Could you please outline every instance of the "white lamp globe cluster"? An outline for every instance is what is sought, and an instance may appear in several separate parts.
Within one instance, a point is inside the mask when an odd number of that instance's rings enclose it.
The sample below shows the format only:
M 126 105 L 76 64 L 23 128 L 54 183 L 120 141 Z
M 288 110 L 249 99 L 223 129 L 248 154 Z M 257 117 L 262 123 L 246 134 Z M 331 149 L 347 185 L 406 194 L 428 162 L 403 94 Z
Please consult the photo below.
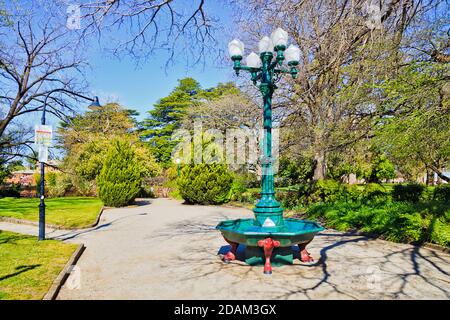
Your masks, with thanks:
M 288 35 L 286 31 L 281 28 L 278 28 L 272 32 L 270 37 L 265 36 L 259 41 L 258 48 L 260 54 L 271 52 L 269 53 L 277 52 L 277 57 L 281 57 L 281 61 L 286 60 L 289 65 L 297 65 L 300 59 L 300 49 L 296 46 L 292 44 L 286 49 L 288 41 Z M 239 39 L 233 39 L 228 45 L 229 54 L 233 60 L 241 60 L 244 54 L 244 45 Z M 251 68 L 261 68 L 261 60 L 259 55 L 252 51 L 245 59 L 246 65 Z

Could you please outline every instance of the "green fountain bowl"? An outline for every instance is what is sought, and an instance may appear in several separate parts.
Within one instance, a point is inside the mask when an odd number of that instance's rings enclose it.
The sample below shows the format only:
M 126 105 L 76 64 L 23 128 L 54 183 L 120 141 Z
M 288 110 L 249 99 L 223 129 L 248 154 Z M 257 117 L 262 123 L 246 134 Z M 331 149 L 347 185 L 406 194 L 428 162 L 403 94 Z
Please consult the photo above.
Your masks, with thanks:
M 325 229 L 317 223 L 313 221 L 288 218 L 284 218 L 284 225 L 273 227 L 262 227 L 258 225 L 254 219 L 246 219 L 226 220 L 219 223 L 216 227 L 227 240 L 248 246 L 257 246 L 258 241 L 269 237 L 280 242 L 280 247 L 286 247 L 298 244 L 310 242 L 318 232 L 319 232 Z

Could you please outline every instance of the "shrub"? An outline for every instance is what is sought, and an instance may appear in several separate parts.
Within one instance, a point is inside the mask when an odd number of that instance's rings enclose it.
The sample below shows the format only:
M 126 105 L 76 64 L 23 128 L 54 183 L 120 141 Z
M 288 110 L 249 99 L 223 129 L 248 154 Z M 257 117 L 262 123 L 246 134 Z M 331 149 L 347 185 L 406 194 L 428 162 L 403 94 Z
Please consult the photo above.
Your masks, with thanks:
M 235 175 L 231 188 L 231 200 L 236 201 L 241 201 L 242 197 L 242 196 L 247 190 L 246 186 L 245 179 L 243 176 L 239 175 Z
M 401 185 L 394 185 L 392 192 L 392 196 L 393 200 L 398 201 L 418 202 L 424 190 L 424 186 L 419 184 L 413 183 L 409 183 L 411 184 Z
M 345 199 L 347 201 L 355 202 L 359 200 L 361 197 L 362 192 L 359 187 L 360 186 L 356 185 L 352 184 L 354 185 L 344 185 L 343 188 L 343 199 Z
M 333 203 L 319 203 L 309 206 L 307 210 L 308 218 L 319 219 L 325 222 L 329 227 L 344 231 L 350 230 L 355 228 L 368 233 L 380 235 L 385 239 L 396 242 L 421 243 L 427 240 L 447 247 L 450 242 L 450 210 L 449 204 L 429 202 L 431 203 L 393 202 L 382 202 L 369 204 L 360 202 L 351 203 L 342 201 L 338 201 Z
M 247 191 L 243 193 L 238 201 L 243 202 L 241 203 L 255 204 L 258 200 L 260 197 L 260 196 L 259 192 L 251 191 Z
M 302 205 L 302 200 L 299 196 L 299 193 L 295 191 L 284 191 L 280 192 L 276 192 L 276 198 L 281 204 L 283 208 L 288 209 L 292 209 L 301 205 Z
M 20 197 L 21 187 L 19 184 L 12 184 L 11 186 L 7 187 L 1 187 L 0 190 L 0 197 L 16 197 L 16 198 Z
M 378 184 L 374 183 L 370 183 L 366 185 L 365 185 L 364 189 L 361 194 L 361 200 L 368 201 L 372 201 L 376 202 L 381 201 L 386 201 L 388 198 L 389 192 L 387 192 L 385 188 L 382 186 Z
M 226 165 L 222 164 L 203 164 L 197 164 L 185 166 L 181 171 L 180 176 L 177 180 L 179 191 L 182 197 L 186 202 L 194 204 L 218 204 L 230 201 L 233 178 L 229 172 Z
M 59 197 L 63 196 L 73 187 L 72 180 L 68 175 L 61 172 L 55 171 L 47 171 L 46 169 L 45 176 L 45 193 L 47 197 Z M 35 182 L 36 194 L 40 196 L 40 181 L 41 177 L 40 173 L 34 173 L 33 175 Z
M 297 157 L 294 161 L 286 157 L 281 157 L 279 161 L 279 167 L 278 174 L 276 182 L 277 186 L 287 186 L 296 184 L 307 181 L 307 180 L 312 178 L 314 168 L 312 159 L 305 157 Z
M 63 173 L 59 172 L 54 172 L 54 171 L 48 173 L 48 178 L 46 184 L 48 197 L 61 197 L 65 195 L 70 189 L 72 186 L 71 180 L 69 176 Z
M 445 223 L 444 219 L 440 219 L 436 217 L 434 217 L 431 222 L 430 225 L 430 238 L 429 240 L 434 243 L 437 243 L 441 245 L 446 247 L 450 246 L 450 221 L 446 223 Z
M 369 178 L 369 181 L 374 182 L 379 182 L 382 180 L 395 178 L 395 170 L 394 166 L 390 160 L 384 155 L 382 155 L 374 159 L 371 170 Z
M 142 183 L 141 170 L 131 145 L 127 142 L 115 141 L 112 146 L 108 151 L 101 171 L 97 179 L 98 195 L 105 205 L 109 206 L 118 207 L 127 205 L 133 201 L 139 193 Z
M 140 190 L 137 196 L 137 197 L 144 198 L 156 198 L 155 191 L 155 190 L 153 186 L 143 185 Z
M 337 181 L 329 179 L 325 180 L 319 180 L 315 182 L 312 188 L 311 200 L 314 201 L 316 197 L 325 202 L 330 202 L 334 201 L 338 199 L 342 196 L 342 192 L 343 188 Z
M 96 189 L 96 185 L 95 181 L 89 181 L 84 178 L 76 175 L 71 177 L 71 184 L 72 182 L 74 188 L 74 192 L 76 195 L 85 196 L 96 196 L 97 194 Z
M 450 202 L 450 184 L 442 184 L 435 187 L 433 193 L 433 199 L 440 201 Z

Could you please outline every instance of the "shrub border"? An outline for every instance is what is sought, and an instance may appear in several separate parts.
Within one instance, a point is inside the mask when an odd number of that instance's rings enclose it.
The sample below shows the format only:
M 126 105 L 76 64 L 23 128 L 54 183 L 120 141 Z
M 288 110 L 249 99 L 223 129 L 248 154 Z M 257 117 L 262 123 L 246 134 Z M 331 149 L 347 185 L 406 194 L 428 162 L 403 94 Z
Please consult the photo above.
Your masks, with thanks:
M 102 206 L 98 213 L 95 221 L 89 225 L 81 227 L 65 227 L 60 225 L 50 224 L 45 224 L 46 227 L 58 230 L 81 230 L 91 228 L 97 226 L 100 220 L 101 216 L 103 212 L 106 208 L 105 206 Z M 22 224 L 35 226 L 39 226 L 39 222 L 29 220 L 13 218 L 11 217 L 0 216 L 0 222 L 6 222 L 18 224 Z
M 83 243 L 80 243 L 62 270 L 57 277 L 53 282 L 51 286 L 47 292 L 44 296 L 42 300 L 55 300 L 61 288 L 64 284 L 71 272 L 74 266 L 84 251 L 85 247 Z
M 434 243 L 426 242 L 420 245 L 414 244 L 409 244 L 414 246 L 419 247 L 425 248 L 433 250 L 437 250 L 450 255 L 450 247 L 445 247 Z M 372 239 L 376 239 L 395 243 L 388 240 L 383 239 L 380 235 L 372 233 L 368 233 L 356 230 L 350 230 L 346 232 L 353 234 L 351 235 L 364 236 Z M 230 202 L 222 205 L 223 207 L 236 208 L 243 208 L 251 210 L 254 205 L 247 205 L 240 202 Z M 291 210 L 286 210 L 283 212 L 289 214 L 290 217 L 294 218 L 301 219 L 299 213 Z M 327 228 L 325 229 L 330 229 L 334 230 L 334 229 L 326 227 L 326 223 L 321 223 Z M 403 244 L 407 243 L 399 242 Z M 336 230 L 336 231 L 341 232 L 341 231 Z

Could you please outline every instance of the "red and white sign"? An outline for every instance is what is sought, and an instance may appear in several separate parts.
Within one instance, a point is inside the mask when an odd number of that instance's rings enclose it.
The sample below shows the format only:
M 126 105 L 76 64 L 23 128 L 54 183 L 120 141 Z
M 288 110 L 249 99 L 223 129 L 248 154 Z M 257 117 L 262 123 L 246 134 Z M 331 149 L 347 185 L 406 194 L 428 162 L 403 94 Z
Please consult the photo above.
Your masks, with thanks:
M 48 125 L 35 125 L 35 144 L 44 146 L 49 147 L 51 146 L 52 138 L 52 127 Z

